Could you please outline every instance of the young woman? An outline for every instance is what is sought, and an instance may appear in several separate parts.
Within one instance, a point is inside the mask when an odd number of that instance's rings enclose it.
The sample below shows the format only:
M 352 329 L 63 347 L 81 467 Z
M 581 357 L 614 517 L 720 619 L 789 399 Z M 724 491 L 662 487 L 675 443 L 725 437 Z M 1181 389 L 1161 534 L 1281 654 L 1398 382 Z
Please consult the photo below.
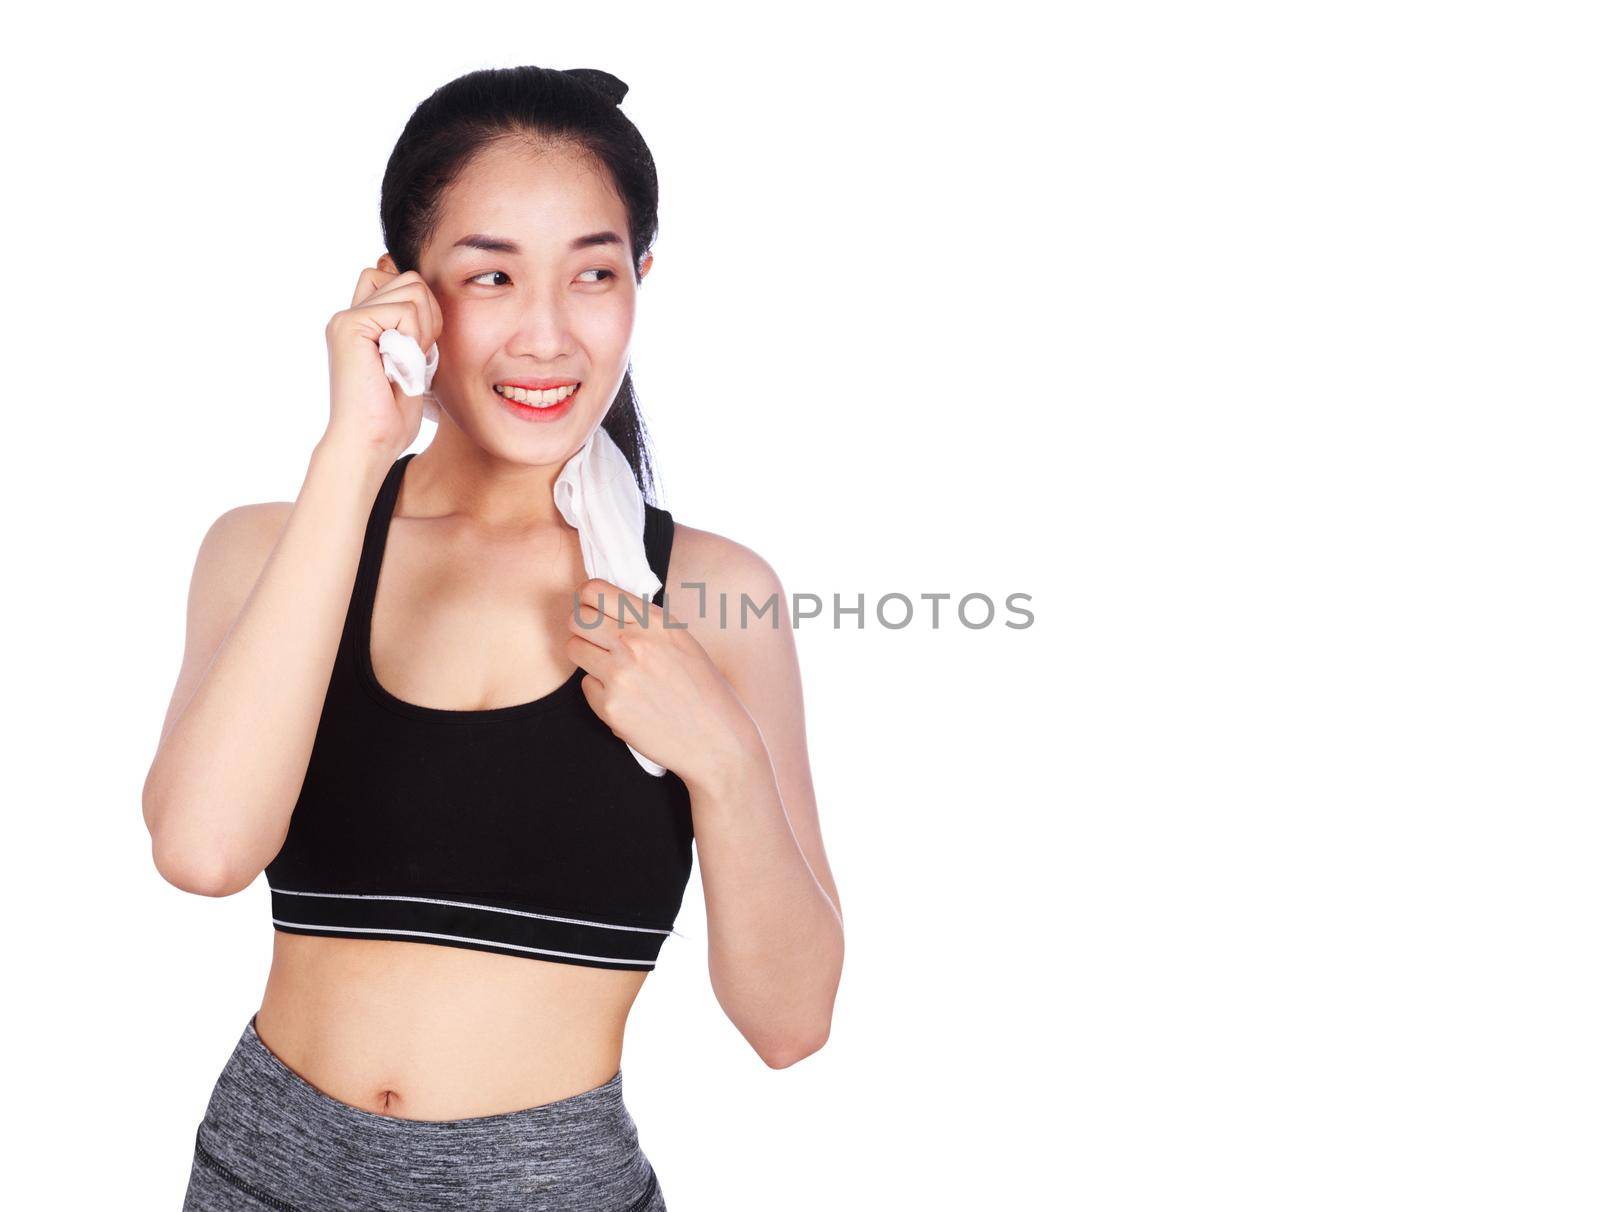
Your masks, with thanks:
M 295 502 L 241 506 L 220 516 L 202 541 L 190 594 L 186 652 L 143 798 L 157 869 L 173 885 L 205 896 L 233 895 L 267 872 L 276 935 L 265 994 L 219 1078 L 199 1127 L 185 1208 L 664 1209 L 663 1191 L 622 1099 L 620 1057 L 627 1014 L 674 923 L 697 848 L 707 910 L 710 977 L 720 1005 L 767 1065 L 786 1067 L 825 1043 L 844 953 L 838 894 L 825 857 L 808 767 L 797 661 L 780 580 L 756 553 L 647 503 L 654 487 L 627 361 L 635 310 L 657 228 L 657 182 L 650 150 L 618 107 L 627 86 L 606 72 L 525 67 L 471 73 L 434 92 L 409 119 L 381 186 L 385 253 L 328 325 L 331 415 Z M 622 450 L 645 497 L 644 551 L 663 588 L 650 602 L 586 574 L 579 538 L 552 500 L 556 476 L 600 425 Z M 424 405 L 386 379 L 377 339 L 393 328 L 438 351 L 435 438 L 411 456 Z M 628 747 L 667 768 L 657 778 Z

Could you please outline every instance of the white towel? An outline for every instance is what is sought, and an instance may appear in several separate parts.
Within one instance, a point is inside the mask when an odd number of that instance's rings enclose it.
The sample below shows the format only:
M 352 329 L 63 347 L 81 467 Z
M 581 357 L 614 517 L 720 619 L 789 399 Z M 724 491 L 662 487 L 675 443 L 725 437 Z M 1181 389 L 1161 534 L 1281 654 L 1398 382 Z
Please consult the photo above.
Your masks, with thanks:
M 663 585 L 650 567 L 644 544 L 645 503 L 626 457 L 602 425 L 564 465 L 554 484 L 554 501 L 563 518 L 578 530 L 583 561 L 587 576 L 606 580 L 649 601 Z M 436 343 L 425 358 L 416 340 L 396 329 L 382 332 L 378 344 L 386 376 L 410 397 L 428 393 L 439 360 Z M 665 768 L 628 746 L 643 769 L 656 777 L 665 774 Z M 431 398 L 424 400 L 424 414 L 437 421 Z
M 438 364 L 439 354 L 437 343 L 431 347 L 425 359 L 416 341 L 398 329 L 390 329 L 381 334 L 378 343 L 384 369 L 389 379 L 399 385 L 406 395 L 414 397 L 428 392 Z

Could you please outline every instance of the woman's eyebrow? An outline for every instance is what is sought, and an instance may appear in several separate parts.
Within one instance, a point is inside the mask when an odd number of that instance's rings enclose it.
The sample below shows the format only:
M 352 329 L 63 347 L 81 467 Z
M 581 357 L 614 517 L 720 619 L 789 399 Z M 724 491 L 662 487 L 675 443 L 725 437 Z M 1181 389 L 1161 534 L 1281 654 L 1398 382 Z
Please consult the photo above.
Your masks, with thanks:
M 460 238 L 452 245 L 452 249 L 472 249 L 520 256 L 523 249 L 515 242 L 506 238 L 474 233 Z M 570 242 L 569 249 L 575 251 L 590 247 L 604 245 L 624 245 L 623 238 L 614 231 L 607 230 L 592 233 L 579 237 Z

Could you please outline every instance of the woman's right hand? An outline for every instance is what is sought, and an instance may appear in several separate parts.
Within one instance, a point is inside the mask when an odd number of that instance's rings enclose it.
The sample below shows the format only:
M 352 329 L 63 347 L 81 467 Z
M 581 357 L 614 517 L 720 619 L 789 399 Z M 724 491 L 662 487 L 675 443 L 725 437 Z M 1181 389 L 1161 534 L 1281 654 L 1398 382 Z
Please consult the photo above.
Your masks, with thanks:
M 363 268 L 349 309 L 335 313 L 326 327 L 330 372 L 330 419 L 325 440 L 349 444 L 394 460 L 414 441 L 421 427 L 423 396 L 408 396 L 384 374 L 378 340 L 386 329 L 398 329 L 416 340 L 424 354 L 435 344 L 442 329 L 442 310 L 420 274 L 413 270 L 397 274 L 375 267 Z

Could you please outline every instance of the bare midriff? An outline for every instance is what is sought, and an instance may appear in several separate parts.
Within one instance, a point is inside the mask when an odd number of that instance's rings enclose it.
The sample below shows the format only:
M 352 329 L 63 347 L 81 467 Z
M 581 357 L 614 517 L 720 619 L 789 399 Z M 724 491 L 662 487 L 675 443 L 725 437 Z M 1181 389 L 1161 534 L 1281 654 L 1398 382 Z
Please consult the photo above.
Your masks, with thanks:
M 603 1085 L 619 1072 L 626 1018 L 648 972 L 605 969 L 434 944 L 296 935 L 274 930 L 273 961 L 255 1028 L 262 1042 L 287 1067 L 326 1096 L 365 1111 L 407 1119 L 450 1120 L 501 1114 L 556 1101 Z

